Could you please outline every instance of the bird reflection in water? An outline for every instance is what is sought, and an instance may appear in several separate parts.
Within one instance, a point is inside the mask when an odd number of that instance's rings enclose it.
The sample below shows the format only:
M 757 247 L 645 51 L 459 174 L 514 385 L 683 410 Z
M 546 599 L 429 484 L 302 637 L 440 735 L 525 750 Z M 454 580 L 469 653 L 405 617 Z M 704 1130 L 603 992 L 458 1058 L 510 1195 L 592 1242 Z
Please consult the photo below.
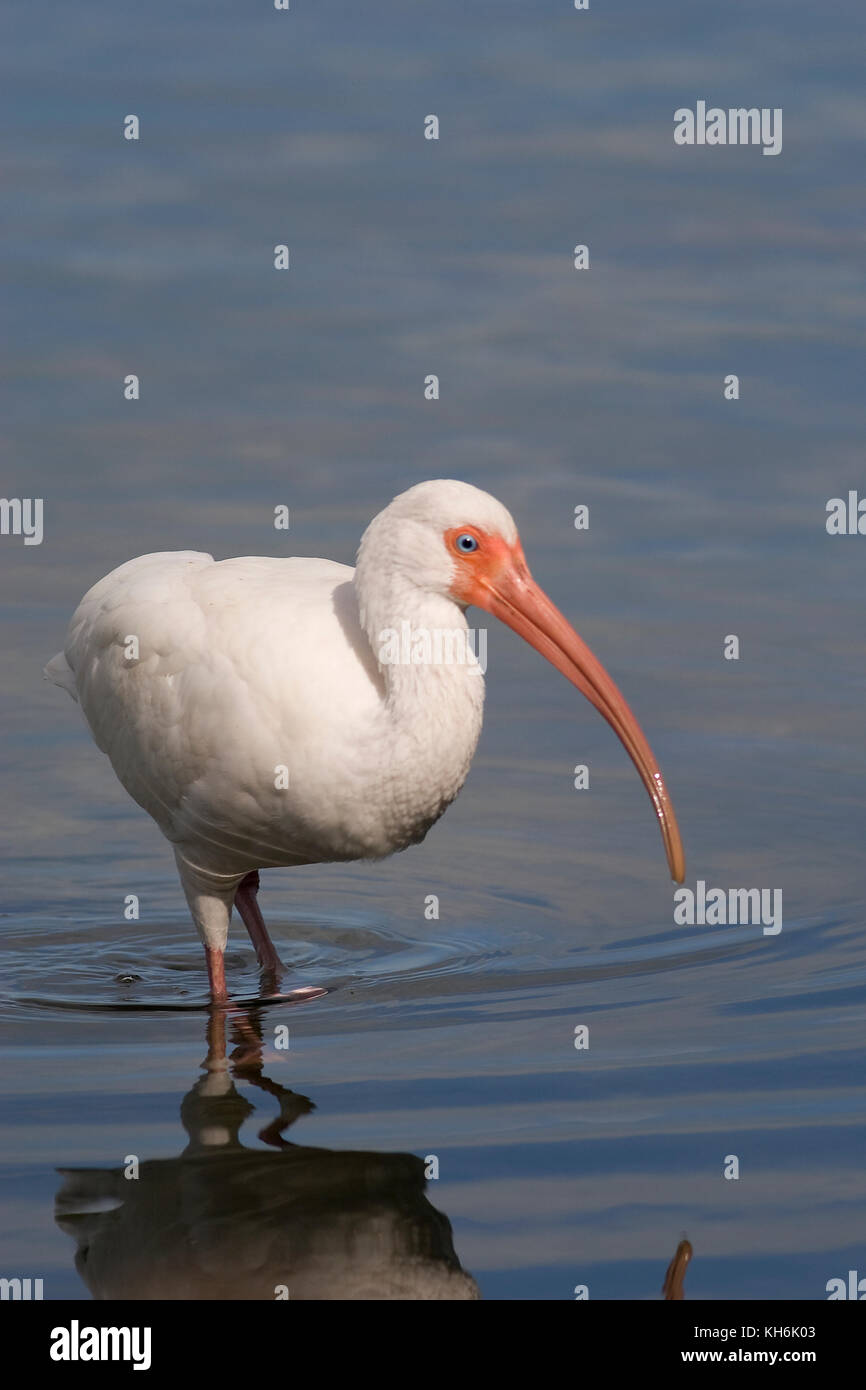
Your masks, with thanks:
M 454 1250 L 450 1222 L 425 1197 L 424 1161 L 412 1154 L 336 1151 L 293 1144 L 283 1134 L 297 1119 L 315 1108 L 310 1100 L 267 1078 L 263 1070 L 261 1014 L 258 1010 L 229 1015 L 215 1008 L 208 1015 L 208 1054 L 202 1075 L 183 1099 L 180 1114 L 190 1142 L 177 1158 L 141 1161 L 138 1178 L 126 1179 L 122 1170 L 64 1169 L 55 1209 L 58 1226 L 75 1240 L 77 1272 L 96 1299 L 229 1300 L 469 1300 L 481 1297 L 475 1282 L 462 1268 Z M 239 1129 L 256 1108 L 239 1093 L 234 1081 L 249 1083 L 276 1099 L 280 1113 L 258 1133 L 268 1149 L 244 1148 Z M 229 1057 L 225 1035 L 228 1022 L 233 1050 Z

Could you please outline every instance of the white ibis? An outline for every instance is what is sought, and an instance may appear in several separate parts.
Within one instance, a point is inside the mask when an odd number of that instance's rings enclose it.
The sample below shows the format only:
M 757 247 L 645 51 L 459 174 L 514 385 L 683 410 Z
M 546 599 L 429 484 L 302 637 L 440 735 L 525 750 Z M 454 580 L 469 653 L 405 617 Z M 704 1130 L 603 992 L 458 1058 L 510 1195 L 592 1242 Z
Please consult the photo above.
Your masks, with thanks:
M 269 978 L 282 967 L 256 902 L 259 868 L 384 857 L 421 841 L 464 784 L 481 728 L 484 682 L 469 643 L 466 606 L 475 604 L 502 620 L 539 651 L 585 695 L 616 732 L 636 767 L 656 809 L 672 879 L 681 883 L 686 869 L 677 821 L 657 762 L 628 704 L 602 666 L 530 575 L 512 516 L 493 496 L 459 481 L 423 482 L 398 496 L 372 520 L 362 539 L 355 569 L 323 559 L 247 557 L 216 561 L 208 554 L 187 551 L 147 554 L 119 566 L 88 591 L 72 618 L 64 650 L 46 666 L 46 675 L 80 702 L 96 743 L 107 754 L 120 781 L 171 841 L 191 914 L 204 946 L 213 1001 L 227 1002 L 223 959 L 233 904 L 237 907 Z M 412 633 L 409 659 L 394 658 L 393 634 Z M 465 638 L 466 660 L 455 653 L 454 636 Z

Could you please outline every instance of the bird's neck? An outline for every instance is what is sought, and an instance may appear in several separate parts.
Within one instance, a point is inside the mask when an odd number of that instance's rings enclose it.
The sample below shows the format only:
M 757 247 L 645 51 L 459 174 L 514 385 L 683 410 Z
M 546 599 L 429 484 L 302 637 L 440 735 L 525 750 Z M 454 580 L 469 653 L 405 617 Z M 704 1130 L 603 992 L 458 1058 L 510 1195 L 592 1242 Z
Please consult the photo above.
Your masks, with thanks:
M 359 592 L 360 621 L 379 667 L 385 690 L 382 714 L 388 728 L 389 765 L 382 774 L 395 785 L 416 787 L 421 801 L 430 800 L 430 807 L 418 806 L 422 816 L 451 800 L 463 784 L 480 734 L 484 699 L 484 668 L 486 664 L 486 631 L 471 630 L 461 607 L 446 596 L 427 593 L 394 579 L 384 584 L 380 581 L 372 595 Z

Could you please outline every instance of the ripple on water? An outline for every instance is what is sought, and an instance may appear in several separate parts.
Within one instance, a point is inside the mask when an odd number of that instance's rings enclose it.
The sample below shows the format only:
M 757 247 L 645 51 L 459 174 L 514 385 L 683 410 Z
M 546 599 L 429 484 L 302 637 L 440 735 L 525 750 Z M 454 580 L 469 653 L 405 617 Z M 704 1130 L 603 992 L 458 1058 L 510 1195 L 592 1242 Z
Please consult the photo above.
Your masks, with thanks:
M 766 944 L 760 928 L 705 929 L 672 936 L 668 930 L 632 938 L 620 945 L 599 950 L 575 948 L 572 943 L 553 945 L 544 929 L 511 933 L 485 925 L 433 930 L 422 940 L 359 917 L 355 921 L 306 918 L 273 929 L 286 970 L 284 994 L 262 995 L 253 951 L 239 947 L 227 950 L 226 967 L 233 1003 L 302 1001 L 301 991 L 315 985 L 328 992 L 363 985 L 400 984 L 401 992 L 430 991 L 441 980 L 445 994 L 460 980 L 460 992 L 483 985 L 486 994 L 504 988 L 575 984 L 645 975 L 667 974 L 704 964 L 741 962 L 759 954 Z M 4 990 L 0 1003 L 4 1018 L 29 1009 L 67 1011 L 193 1011 L 209 1007 L 203 956 L 186 922 L 156 923 L 119 937 L 115 923 L 41 918 L 17 919 L 14 930 L 5 932 Z M 786 950 L 805 947 L 814 932 L 832 930 L 833 923 L 785 923 Z
M 99 1011 L 199 1010 L 208 1007 L 204 958 L 187 923 L 162 923 L 119 938 L 115 924 L 17 918 L 15 929 L 4 934 L 4 989 L 0 1002 L 4 1016 L 30 1009 Z M 348 983 L 373 979 L 401 981 L 481 969 L 489 960 L 506 952 L 486 946 L 481 935 L 438 936 L 420 940 L 365 922 L 350 925 L 307 919 L 273 931 L 286 971 L 284 981 L 297 989 L 317 985 L 330 992 Z M 250 948 L 229 948 L 224 959 L 233 1003 L 269 1002 L 259 991 L 257 964 Z M 273 1002 L 292 1002 L 282 994 L 272 996 Z

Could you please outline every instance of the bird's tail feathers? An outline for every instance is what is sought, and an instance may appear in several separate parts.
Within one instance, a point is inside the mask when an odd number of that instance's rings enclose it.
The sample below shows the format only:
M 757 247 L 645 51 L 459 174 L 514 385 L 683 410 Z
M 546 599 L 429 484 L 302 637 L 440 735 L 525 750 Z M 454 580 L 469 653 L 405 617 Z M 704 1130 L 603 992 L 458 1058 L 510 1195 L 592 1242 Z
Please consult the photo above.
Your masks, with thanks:
M 64 653 L 60 652 L 51 659 L 46 666 L 43 673 L 48 680 L 67 691 L 73 699 L 78 700 L 77 688 L 74 673 L 68 663 Z

